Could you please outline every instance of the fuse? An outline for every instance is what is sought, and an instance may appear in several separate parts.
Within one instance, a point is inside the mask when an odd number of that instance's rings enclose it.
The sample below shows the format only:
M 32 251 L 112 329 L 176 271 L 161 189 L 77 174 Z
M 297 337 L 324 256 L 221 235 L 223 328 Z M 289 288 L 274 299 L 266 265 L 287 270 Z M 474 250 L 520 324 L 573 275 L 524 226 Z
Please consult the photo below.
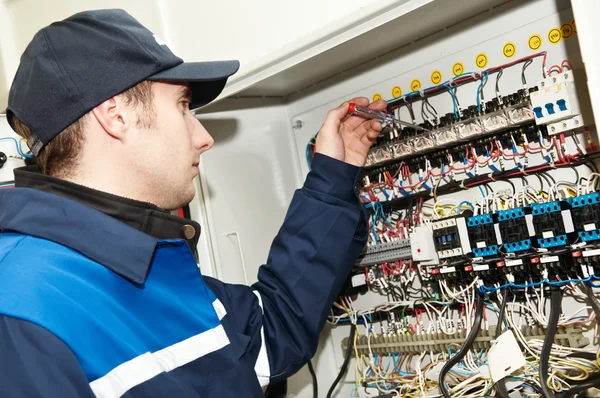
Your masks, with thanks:
M 390 125 L 394 126 L 401 125 L 412 128 L 418 130 L 422 130 L 426 131 L 428 130 L 420 126 L 397 119 L 392 115 L 380 111 L 376 111 L 369 108 L 360 106 L 350 102 L 348 109 L 348 113 L 357 116 L 367 119 L 372 119 L 377 120 L 384 125 Z

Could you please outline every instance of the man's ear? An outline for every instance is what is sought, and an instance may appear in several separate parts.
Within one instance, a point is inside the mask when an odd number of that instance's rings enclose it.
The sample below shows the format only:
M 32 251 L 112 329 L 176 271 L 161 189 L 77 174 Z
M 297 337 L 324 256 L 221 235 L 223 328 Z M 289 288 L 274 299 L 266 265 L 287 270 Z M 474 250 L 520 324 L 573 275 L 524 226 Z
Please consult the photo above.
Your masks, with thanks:
M 111 136 L 116 139 L 121 140 L 125 138 L 126 133 L 132 122 L 131 115 L 127 106 L 119 95 L 105 101 L 92 109 L 92 113 L 104 130 Z

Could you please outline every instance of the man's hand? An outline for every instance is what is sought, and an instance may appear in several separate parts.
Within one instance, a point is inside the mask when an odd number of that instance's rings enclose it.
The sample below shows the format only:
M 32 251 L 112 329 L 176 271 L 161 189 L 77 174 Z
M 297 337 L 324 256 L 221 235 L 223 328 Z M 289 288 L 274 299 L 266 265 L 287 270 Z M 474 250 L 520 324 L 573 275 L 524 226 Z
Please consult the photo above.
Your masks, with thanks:
M 369 106 L 369 108 L 380 111 L 385 110 L 387 101 L 379 100 L 369 105 L 369 99 L 362 97 L 357 97 L 328 112 L 327 116 L 323 125 L 320 130 L 316 140 L 315 150 L 314 151 L 359 167 L 362 167 L 365 163 L 368 151 L 377 138 L 382 128 L 380 122 L 373 120 L 367 120 L 361 117 L 348 115 L 348 107 L 350 102 L 354 103 L 361 106 Z

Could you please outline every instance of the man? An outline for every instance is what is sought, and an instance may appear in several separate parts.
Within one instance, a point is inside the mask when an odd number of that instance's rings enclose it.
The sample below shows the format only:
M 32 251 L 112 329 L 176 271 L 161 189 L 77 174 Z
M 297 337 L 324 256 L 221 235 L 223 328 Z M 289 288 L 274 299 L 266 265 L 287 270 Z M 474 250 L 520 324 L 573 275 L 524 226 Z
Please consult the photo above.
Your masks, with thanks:
M 198 223 L 173 216 L 167 211 L 185 205 L 194 197 L 193 179 L 198 173 L 199 155 L 211 148 L 214 141 L 189 110 L 209 103 L 221 92 L 229 76 L 237 71 L 238 62 L 183 63 L 163 43 L 123 10 L 83 12 L 42 29 L 27 47 L 11 88 L 7 115 L 14 130 L 25 137 L 41 171 L 25 168 L 14 171 L 17 188 L 0 192 L 0 397 L 223 397 L 262 396 L 261 386 L 286 379 L 313 357 L 328 310 L 367 238 L 364 211 L 355 193 L 368 150 L 382 128 L 378 123 L 347 116 L 347 103 L 329 112 L 317 140 L 313 168 L 303 187 L 296 192 L 283 225 L 272 246 L 267 263 L 259 269 L 258 282 L 251 286 L 229 285 L 200 274 L 191 250 L 196 246 L 200 229 Z M 384 100 L 370 105 L 373 109 L 384 109 Z M 369 100 L 357 97 L 354 102 L 366 106 Z

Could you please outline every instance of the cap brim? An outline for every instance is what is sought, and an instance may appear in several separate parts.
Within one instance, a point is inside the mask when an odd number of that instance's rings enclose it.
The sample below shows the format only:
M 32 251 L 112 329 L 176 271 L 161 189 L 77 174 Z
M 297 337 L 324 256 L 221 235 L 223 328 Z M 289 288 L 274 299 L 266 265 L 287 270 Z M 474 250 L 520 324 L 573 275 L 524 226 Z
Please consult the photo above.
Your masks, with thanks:
M 203 106 L 211 102 L 221 93 L 229 77 L 237 72 L 240 66 L 239 61 L 217 61 L 213 62 L 197 62 L 183 63 L 169 69 L 160 72 L 147 78 L 147 80 L 177 83 L 188 83 L 192 92 L 192 97 L 190 106 L 192 109 Z

